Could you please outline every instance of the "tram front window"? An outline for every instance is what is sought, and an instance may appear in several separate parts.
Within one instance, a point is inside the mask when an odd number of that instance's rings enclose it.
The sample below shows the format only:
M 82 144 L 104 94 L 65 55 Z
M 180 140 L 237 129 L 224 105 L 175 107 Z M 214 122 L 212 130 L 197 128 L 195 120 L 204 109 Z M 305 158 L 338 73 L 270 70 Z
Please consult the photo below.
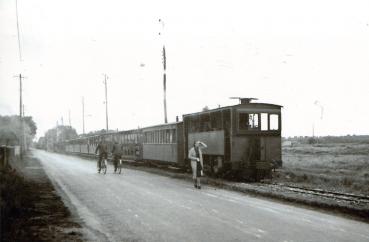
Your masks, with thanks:
M 268 131 L 268 113 L 261 113 L 260 117 L 261 121 L 260 119 L 261 123 L 261 131 Z
M 270 130 L 279 130 L 279 115 L 277 114 L 270 114 Z
M 259 115 L 254 113 L 240 113 L 239 116 L 239 129 L 242 130 L 258 130 L 259 128 Z

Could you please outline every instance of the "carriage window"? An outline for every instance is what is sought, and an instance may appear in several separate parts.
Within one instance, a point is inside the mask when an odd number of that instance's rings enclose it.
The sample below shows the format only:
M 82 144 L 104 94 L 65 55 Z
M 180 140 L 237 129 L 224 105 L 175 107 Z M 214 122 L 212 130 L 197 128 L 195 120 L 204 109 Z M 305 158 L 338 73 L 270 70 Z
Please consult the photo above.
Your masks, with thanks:
M 259 115 L 256 113 L 240 113 L 239 116 L 239 129 L 242 130 L 258 130 L 259 128 Z
M 173 131 L 172 135 L 173 133 L 172 137 L 172 141 L 173 143 L 177 143 L 177 134 L 176 130 L 171 130 Z
M 266 113 L 261 113 L 261 130 L 263 131 L 267 131 L 268 129 L 268 114 Z
M 277 114 L 270 114 L 270 130 L 279 130 L 279 115 Z
M 170 131 L 172 130 L 166 130 L 165 135 L 165 143 L 171 143 L 170 140 Z

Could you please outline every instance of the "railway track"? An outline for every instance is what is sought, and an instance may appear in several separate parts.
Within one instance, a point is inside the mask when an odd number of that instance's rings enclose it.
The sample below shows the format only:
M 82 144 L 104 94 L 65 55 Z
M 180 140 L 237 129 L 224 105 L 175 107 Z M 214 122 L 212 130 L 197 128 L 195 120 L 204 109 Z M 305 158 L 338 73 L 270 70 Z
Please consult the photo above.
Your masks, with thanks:
M 280 188 L 288 191 L 298 193 L 312 195 L 316 196 L 325 197 L 337 200 L 342 200 L 351 202 L 356 203 L 364 203 L 369 205 L 369 196 L 346 193 L 343 193 L 328 191 L 320 189 L 313 189 L 295 186 L 282 184 L 272 184 L 269 186 L 272 186 L 276 188 Z

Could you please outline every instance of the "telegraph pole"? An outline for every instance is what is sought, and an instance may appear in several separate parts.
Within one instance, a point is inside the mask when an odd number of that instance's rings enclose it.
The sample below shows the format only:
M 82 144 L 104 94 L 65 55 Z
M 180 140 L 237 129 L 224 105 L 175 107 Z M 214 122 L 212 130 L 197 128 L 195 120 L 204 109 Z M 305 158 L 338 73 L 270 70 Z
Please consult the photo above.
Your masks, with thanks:
M 19 117 L 22 118 L 23 110 L 22 91 L 23 93 L 22 80 L 23 79 L 26 77 L 22 76 L 22 74 L 19 74 L 19 76 L 15 76 L 19 78 L 20 94 L 19 110 L 20 114 L 19 112 Z
M 164 105 L 164 119 L 165 123 L 168 123 L 167 118 L 167 111 L 166 94 L 166 58 L 165 45 L 163 42 L 162 56 L 163 54 L 163 89 L 164 101 L 163 99 Z M 163 31 L 161 32 L 164 32 L 164 22 L 160 19 L 159 18 L 159 22 L 161 22 Z M 159 32 L 159 35 L 163 35 L 164 34 Z
M 85 121 L 84 106 L 84 97 L 82 97 L 82 114 L 83 128 L 83 134 L 85 134 Z
M 25 131 L 24 125 L 25 109 L 24 104 L 22 104 L 22 118 L 23 116 L 22 121 L 22 130 L 23 138 L 24 150 L 27 150 L 27 141 Z
M 22 159 L 24 148 L 25 143 L 24 141 L 25 137 L 24 132 L 24 128 L 23 117 L 24 113 L 23 108 L 23 102 L 22 98 L 23 90 L 22 79 L 26 78 L 20 74 L 13 77 L 19 78 L 19 120 L 21 124 L 21 137 L 19 137 L 20 148 L 21 150 L 20 154 L 20 158 Z
M 108 106 L 107 91 L 107 82 L 108 76 L 106 74 L 102 74 L 104 75 L 105 92 L 105 99 L 106 115 L 106 131 L 107 133 L 109 129 L 108 126 Z
M 70 109 L 68 111 L 68 115 L 69 125 L 71 128 L 71 120 L 70 113 Z
M 21 135 L 23 137 L 19 137 L 20 149 L 20 158 L 23 159 L 23 153 L 25 149 L 24 149 L 26 144 L 25 139 L 26 138 L 25 136 L 24 121 L 22 117 L 22 115 L 24 116 L 23 104 L 22 99 L 22 80 L 24 77 L 23 78 L 21 74 L 19 74 L 20 88 L 20 108 L 19 106 L 20 111 L 19 116 L 21 124 L 21 130 L 22 128 Z M 16 14 L 16 21 L 17 33 L 18 43 L 19 57 L 19 61 L 22 62 L 22 53 L 21 49 L 20 32 L 19 24 L 18 9 L 18 2 L 19 1 L 15 0 Z
M 163 86 L 164 102 L 164 115 L 165 123 L 168 123 L 167 118 L 167 111 L 166 94 L 166 59 L 165 46 L 163 46 L 163 65 L 164 69 L 163 78 Z

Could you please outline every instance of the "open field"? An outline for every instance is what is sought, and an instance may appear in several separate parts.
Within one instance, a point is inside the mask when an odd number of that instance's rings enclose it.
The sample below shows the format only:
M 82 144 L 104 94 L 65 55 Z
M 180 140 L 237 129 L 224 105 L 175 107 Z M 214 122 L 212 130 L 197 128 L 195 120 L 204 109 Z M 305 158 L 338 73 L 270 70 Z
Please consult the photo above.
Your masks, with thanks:
M 369 145 L 364 143 L 343 143 L 339 144 L 297 144 L 287 147 L 283 147 L 283 168 L 279 169 L 274 175 L 274 182 L 303 186 L 310 188 L 318 188 L 333 191 L 369 195 Z

